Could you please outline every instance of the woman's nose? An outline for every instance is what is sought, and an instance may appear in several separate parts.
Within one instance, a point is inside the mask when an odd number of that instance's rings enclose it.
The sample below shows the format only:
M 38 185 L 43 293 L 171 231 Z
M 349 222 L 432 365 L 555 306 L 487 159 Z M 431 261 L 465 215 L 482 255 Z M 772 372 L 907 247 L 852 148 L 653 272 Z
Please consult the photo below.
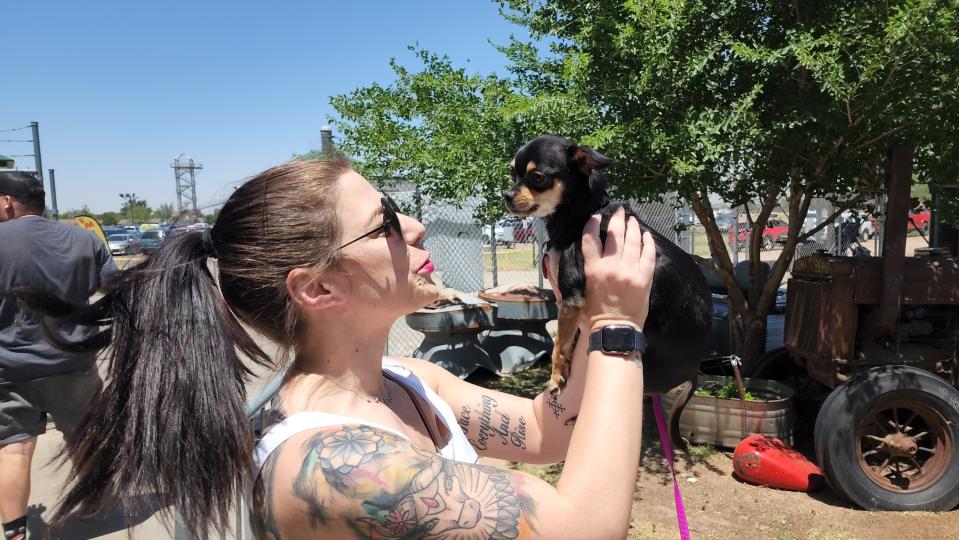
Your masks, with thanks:
M 425 227 L 416 219 L 406 215 L 399 214 L 399 217 L 405 243 L 409 245 L 421 245 L 425 236 Z

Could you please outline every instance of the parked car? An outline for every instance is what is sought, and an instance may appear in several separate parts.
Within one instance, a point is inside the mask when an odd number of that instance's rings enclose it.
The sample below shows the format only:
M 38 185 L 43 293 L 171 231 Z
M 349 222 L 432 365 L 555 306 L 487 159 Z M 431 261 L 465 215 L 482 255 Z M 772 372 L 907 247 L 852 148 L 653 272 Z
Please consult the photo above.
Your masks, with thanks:
M 146 253 L 152 253 L 158 251 L 163 242 L 167 236 L 167 231 L 159 229 L 144 231 L 140 240 L 141 248 L 141 252 Z
M 777 219 L 770 219 L 767 223 L 762 235 L 762 249 L 772 249 L 778 239 L 788 233 L 788 224 L 784 221 Z M 739 222 L 735 227 L 731 226 L 729 231 L 728 238 L 730 246 L 734 246 L 734 234 L 738 230 L 737 238 L 739 249 L 745 250 L 748 245 L 751 232 L 751 228 L 748 224 Z
M 517 243 L 524 243 L 533 242 L 535 239 L 535 234 L 533 226 L 533 221 L 530 219 L 506 219 L 504 225 L 505 226 L 512 226 L 513 230 L 513 240 Z
M 140 252 L 140 240 L 136 235 L 128 233 L 114 234 L 107 237 L 107 241 L 111 254 L 116 255 L 132 255 Z
M 515 240 L 514 241 L 513 227 L 505 219 L 500 221 L 493 227 L 497 245 L 505 245 L 509 250 L 513 247 Z M 481 235 L 481 240 L 484 245 L 490 245 L 490 233 L 489 226 L 484 226 Z
M 909 213 L 907 221 L 907 231 L 916 230 L 921 230 L 924 234 L 929 232 L 931 214 L 929 210 L 923 207 L 918 207 Z

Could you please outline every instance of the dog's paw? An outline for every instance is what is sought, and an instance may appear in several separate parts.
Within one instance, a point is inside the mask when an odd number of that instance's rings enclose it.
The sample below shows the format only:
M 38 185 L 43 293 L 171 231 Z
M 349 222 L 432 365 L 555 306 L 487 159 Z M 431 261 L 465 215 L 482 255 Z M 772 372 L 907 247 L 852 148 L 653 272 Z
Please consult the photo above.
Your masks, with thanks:
M 566 385 L 566 377 L 558 373 L 553 373 L 549 381 L 547 388 L 549 392 L 552 396 L 556 397 L 560 396 L 562 392 Z

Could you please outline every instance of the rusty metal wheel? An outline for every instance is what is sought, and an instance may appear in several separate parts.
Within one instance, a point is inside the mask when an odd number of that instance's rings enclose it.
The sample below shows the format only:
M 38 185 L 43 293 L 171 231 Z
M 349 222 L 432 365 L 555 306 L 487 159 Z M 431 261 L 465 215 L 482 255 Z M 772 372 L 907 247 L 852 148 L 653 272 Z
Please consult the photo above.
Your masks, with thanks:
M 866 415 L 861 423 L 856 437 L 859 441 L 858 464 L 868 478 L 884 489 L 909 493 L 920 491 L 939 481 L 947 471 L 953 451 L 954 442 L 947 420 L 938 411 L 918 401 L 899 399 L 876 407 Z
M 815 430 L 815 448 L 820 467 L 835 491 L 866 509 L 943 511 L 954 509 L 959 502 L 959 390 L 927 371 L 904 366 L 882 366 L 860 373 L 833 391 L 824 402 L 817 419 Z

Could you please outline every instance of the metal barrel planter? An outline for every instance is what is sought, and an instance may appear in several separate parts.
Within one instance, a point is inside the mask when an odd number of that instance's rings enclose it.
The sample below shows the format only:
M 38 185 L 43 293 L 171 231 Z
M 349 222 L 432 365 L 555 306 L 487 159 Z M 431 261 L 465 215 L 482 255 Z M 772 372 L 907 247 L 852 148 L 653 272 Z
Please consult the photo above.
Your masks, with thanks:
M 497 367 L 485 350 L 479 344 L 479 334 L 493 327 L 495 306 L 472 295 L 460 293 L 461 303 L 454 303 L 437 307 L 428 306 L 406 316 L 406 322 L 409 327 L 424 334 L 424 339 L 411 356 L 418 358 L 422 358 L 440 366 L 461 378 L 477 376 L 492 377 L 497 376 Z
M 683 410 L 680 419 L 680 436 L 693 444 L 707 444 L 732 448 L 750 434 L 763 434 L 778 438 L 789 444 L 793 443 L 795 416 L 793 408 L 794 389 L 775 381 L 764 379 L 744 379 L 745 388 L 757 399 L 745 401 L 745 408 L 740 398 L 723 398 L 711 396 L 694 395 Z M 697 388 L 710 383 L 724 385 L 736 380 L 731 377 L 712 375 L 698 375 L 696 383 Z M 669 410 L 681 391 L 680 386 L 662 396 L 663 407 Z
M 546 329 L 546 323 L 557 316 L 556 298 L 552 291 L 532 286 L 520 286 L 501 289 L 490 289 L 477 293 L 481 299 L 494 303 L 497 307 L 495 314 L 495 325 L 481 342 L 481 346 L 498 365 L 501 372 L 507 373 L 525 369 L 542 360 L 548 361 L 553 347 L 553 341 Z

